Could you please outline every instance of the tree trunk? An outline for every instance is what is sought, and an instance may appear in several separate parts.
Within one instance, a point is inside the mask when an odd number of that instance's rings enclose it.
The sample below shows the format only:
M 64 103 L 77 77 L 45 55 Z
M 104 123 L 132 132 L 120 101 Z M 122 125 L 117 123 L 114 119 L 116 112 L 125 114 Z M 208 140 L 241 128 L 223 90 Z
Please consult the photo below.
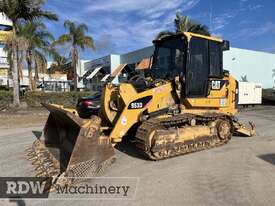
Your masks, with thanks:
M 38 83 L 39 79 L 39 72 L 37 60 L 35 58 L 35 68 L 34 83 L 34 88 L 32 89 L 36 90 L 37 89 L 36 84 L 37 81 Z
M 17 57 L 18 63 L 17 61 L 18 67 L 18 73 L 19 85 L 20 83 L 21 78 L 23 81 L 23 67 L 22 69 L 23 65 L 22 67 L 23 57 L 22 53 L 21 51 L 19 55 L 19 52 L 18 52 L 17 53 Z M 18 51 L 18 48 L 17 46 L 17 52 Z
M 31 50 L 28 50 L 26 55 L 26 59 L 28 68 L 28 72 L 29 86 L 30 91 L 33 91 L 34 87 L 33 77 L 32 72 L 32 55 Z
M 18 64 L 17 47 L 17 43 L 15 39 L 13 39 L 12 44 L 12 62 L 13 60 L 12 69 L 13 87 L 13 104 L 15 107 L 19 107 L 20 106 L 19 91 L 18 71 Z M 15 35 L 15 30 L 14 33 Z
M 72 63 L 74 75 L 74 91 L 77 91 L 78 79 L 77 70 L 78 54 L 77 50 L 74 46 L 72 49 Z

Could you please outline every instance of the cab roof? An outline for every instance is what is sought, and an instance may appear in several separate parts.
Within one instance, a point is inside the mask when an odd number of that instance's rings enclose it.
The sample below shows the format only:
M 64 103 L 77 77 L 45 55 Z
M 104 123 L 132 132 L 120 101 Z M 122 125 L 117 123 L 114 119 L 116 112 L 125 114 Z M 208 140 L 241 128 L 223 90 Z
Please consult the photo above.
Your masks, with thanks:
M 225 41 L 221 39 L 216 37 L 211 36 L 207 36 L 203 35 L 190 32 L 180 32 L 178 33 L 177 33 L 173 35 L 168 35 L 158 39 L 154 40 L 153 43 L 159 42 L 165 39 L 168 39 L 179 36 L 184 36 L 189 40 L 193 37 L 197 37 L 205 39 L 212 41 L 220 42 L 221 43 Z

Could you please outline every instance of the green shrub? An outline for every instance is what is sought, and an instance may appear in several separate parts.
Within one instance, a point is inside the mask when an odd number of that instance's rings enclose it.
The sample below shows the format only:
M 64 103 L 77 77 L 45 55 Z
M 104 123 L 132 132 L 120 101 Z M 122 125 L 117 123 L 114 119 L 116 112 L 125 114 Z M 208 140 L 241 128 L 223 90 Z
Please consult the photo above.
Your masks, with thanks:
M 9 107 L 10 104 L 12 104 L 13 96 L 11 91 L 0 90 L 0 109 L 6 108 Z
M 29 107 L 37 107 L 41 106 L 41 103 L 45 103 L 58 104 L 64 105 L 66 107 L 75 107 L 75 106 L 77 102 L 78 98 L 91 95 L 91 92 L 49 92 L 49 93 L 37 91 L 32 91 L 34 92 L 26 92 L 24 98 L 25 101 Z

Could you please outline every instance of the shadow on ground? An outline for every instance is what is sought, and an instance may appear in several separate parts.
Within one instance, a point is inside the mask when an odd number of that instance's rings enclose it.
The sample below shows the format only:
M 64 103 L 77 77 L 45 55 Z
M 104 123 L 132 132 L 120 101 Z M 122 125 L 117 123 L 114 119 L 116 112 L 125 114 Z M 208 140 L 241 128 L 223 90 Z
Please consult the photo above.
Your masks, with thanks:
M 32 131 L 32 132 L 37 139 L 40 139 L 42 135 L 42 132 L 40 131 Z
M 140 154 L 142 153 L 138 151 L 133 142 L 130 141 L 132 140 L 126 139 L 124 140 L 120 143 L 115 146 L 115 149 L 119 150 L 119 151 L 124 153 L 128 155 L 139 159 L 147 160 L 149 160 L 145 158 L 144 155 Z
M 24 200 L 20 199 L 10 199 L 9 202 L 14 203 L 18 204 L 16 205 L 19 206 L 25 206 L 26 205 Z
M 273 165 L 275 165 L 275 153 L 271 153 L 273 154 L 266 154 L 258 156 L 259 158 Z

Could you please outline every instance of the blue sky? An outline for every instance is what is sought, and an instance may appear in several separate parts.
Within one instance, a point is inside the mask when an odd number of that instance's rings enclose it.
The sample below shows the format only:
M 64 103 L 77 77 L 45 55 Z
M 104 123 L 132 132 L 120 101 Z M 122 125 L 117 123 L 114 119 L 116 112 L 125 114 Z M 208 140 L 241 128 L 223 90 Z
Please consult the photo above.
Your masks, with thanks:
M 64 20 L 67 19 L 81 23 L 85 23 L 89 29 L 88 34 L 94 38 L 97 49 L 96 51 L 89 50 L 82 52 L 81 57 L 85 59 L 90 59 L 113 53 L 121 54 L 151 45 L 152 39 L 161 31 L 174 29 L 173 21 L 177 10 L 208 26 L 213 34 L 221 37 L 230 41 L 232 46 L 241 48 L 265 51 L 270 52 L 275 52 L 275 0 L 106 0 L 102 1 L 98 0 L 48 0 L 45 6 L 49 10 L 56 12 L 59 16 L 59 22 L 45 22 L 49 30 L 57 37 L 65 32 L 63 25 Z M 64 50 L 64 55 L 69 51 Z

